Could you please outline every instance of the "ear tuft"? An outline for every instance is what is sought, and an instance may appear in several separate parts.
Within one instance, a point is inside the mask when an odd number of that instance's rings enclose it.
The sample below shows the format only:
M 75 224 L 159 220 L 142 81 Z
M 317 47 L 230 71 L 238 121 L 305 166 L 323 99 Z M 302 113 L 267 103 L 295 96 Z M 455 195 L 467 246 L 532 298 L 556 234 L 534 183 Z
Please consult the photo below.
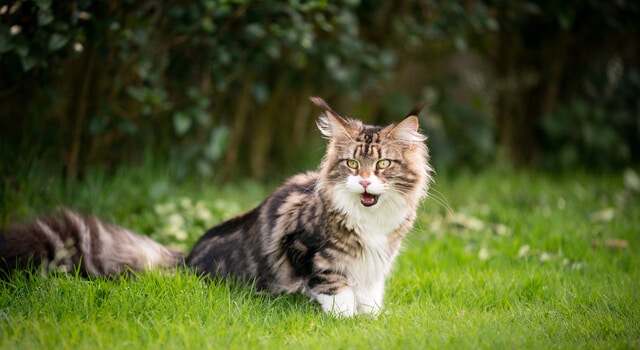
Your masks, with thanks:
M 317 96 L 312 96 L 308 98 L 310 99 L 310 101 L 325 111 L 327 111 L 337 115 L 329 105 L 321 98 Z
M 411 116 L 415 116 L 417 117 L 425 106 L 425 103 L 422 101 L 418 101 L 420 102 L 415 103 L 410 111 L 406 116 L 407 117 Z
M 344 135 L 350 138 L 348 131 L 349 129 L 349 122 L 337 114 L 322 98 L 313 96 L 310 98 L 311 102 L 324 110 L 324 112 L 317 121 L 318 128 L 326 138 L 332 138 L 338 135 Z

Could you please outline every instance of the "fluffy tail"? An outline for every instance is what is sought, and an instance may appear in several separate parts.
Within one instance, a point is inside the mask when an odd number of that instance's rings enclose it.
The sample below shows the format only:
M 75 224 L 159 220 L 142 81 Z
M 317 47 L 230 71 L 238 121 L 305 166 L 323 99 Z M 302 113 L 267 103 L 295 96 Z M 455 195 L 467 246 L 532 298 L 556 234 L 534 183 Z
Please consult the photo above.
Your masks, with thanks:
M 165 247 L 149 238 L 112 224 L 101 221 L 94 217 L 85 215 L 66 209 L 61 209 L 59 217 L 50 217 L 40 218 L 28 224 L 11 226 L 4 234 L 0 234 L 0 270 L 7 274 L 13 269 L 42 268 L 46 271 L 56 270 L 71 273 L 76 267 L 83 276 L 113 276 L 129 270 L 140 271 L 156 268 L 173 267 L 182 262 L 186 254 Z

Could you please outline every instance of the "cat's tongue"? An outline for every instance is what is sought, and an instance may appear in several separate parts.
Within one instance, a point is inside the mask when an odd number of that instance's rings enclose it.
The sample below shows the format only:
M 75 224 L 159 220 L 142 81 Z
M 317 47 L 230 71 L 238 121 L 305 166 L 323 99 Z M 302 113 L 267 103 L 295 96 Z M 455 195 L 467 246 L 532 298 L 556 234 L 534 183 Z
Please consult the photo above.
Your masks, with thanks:
M 378 197 L 379 196 L 371 194 L 364 192 L 361 196 L 361 202 L 363 205 L 368 207 L 369 206 L 375 205 L 377 203 Z

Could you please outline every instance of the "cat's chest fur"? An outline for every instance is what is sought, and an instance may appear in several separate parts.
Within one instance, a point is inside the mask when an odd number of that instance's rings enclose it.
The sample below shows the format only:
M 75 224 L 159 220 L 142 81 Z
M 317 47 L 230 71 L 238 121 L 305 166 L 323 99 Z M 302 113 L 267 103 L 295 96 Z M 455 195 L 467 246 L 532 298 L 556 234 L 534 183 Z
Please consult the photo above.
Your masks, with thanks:
M 356 234 L 362 248 L 358 255 L 352 256 L 347 256 L 343 268 L 351 285 L 355 286 L 368 287 L 388 274 L 392 267 L 392 263 L 398 252 L 398 243 L 394 241 L 394 237 L 409 218 L 411 211 L 406 205 L 396 205 L 393 198 L 387 198 L 381 201 L 380 205 L 375 207 L 363 207 L 353 195 L 348 193 L 342 193 L 333 198 L 342 203 L 338 206 L 345 215 L 345 227 Z

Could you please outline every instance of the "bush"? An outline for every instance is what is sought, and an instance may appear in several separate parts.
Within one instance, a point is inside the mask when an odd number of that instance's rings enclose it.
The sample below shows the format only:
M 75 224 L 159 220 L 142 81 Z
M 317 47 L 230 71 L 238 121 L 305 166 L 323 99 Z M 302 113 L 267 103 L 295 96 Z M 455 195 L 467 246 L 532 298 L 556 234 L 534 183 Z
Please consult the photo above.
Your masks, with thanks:
M 431 137 L 434 160 L 439 167 L 481 167 L 505 153 L 515 165 L 535 167 L 612 167 L 640 161 L 637 154 L 639 129 L 637 97 L 640 93 L 638 55 L 640 5 L 633 2 L 578 1 L 574 2 L 401 1 L 286 1 L 225 0 L 121 1 L 80 0 L 71 2 L 21 1 L 0 5 L 0 171 L 11 175 L 35 157 L 43 159 L 72 179 L 82 176 L 88 166 L 112 168 L 121 163 L 137 162 L 147 155 L 170 159 L 177 179 L 193 173 L 227 179 L 243 175 L 262 179 L 271 174 L 293 172 L 296 162 L 315 164 L 323 152 L 313 125 L 317 112 L 307 99 L 311 95 L 323 95 L 345 114 L 384 124 L 398 119 L 419 97 L 431 102 L 421 121 Z M 481 64 L 468 66 L 459 56 L 472 57 Z M 482 84 L 468 84 L 476 76 Z
M 86 0 L 61 4 L 50 1 L 16 2 L 1 8 L 0 44 L 2 79 L 0 84 L 3 140 L 8 148 L 18 151 L 22 139 L 47 140 L 39 146 L 64 165 L 69 177 L 78 177 L 87 165 L 113 165 L 123 161 L 134 161 L 145 154 L 141 149 L 152 149 L 155 154 L 167 154 L 178 161 L 177 175 L 182 176 L 191 169 L 197 169 L 201 175 L 222 174 L 218 169 L 238 168 L 262 177 L 268 170 L 290 160 L 292 151 L 301 146 L 312 124 L 309 119 L 308 95 L 329 91 L 333 93 L 360 89 L 376 82 L 376 73 L 389 69 L 394 58 L 360 37 L 355 12 L 357 1 L 290 1 L 218 1 L 114 2 Z M 282 163 L 269 157 L 275 153 L 285 154 Z M 274 141 L 281 133 L 288 140 L 280 144 Z M 292 124 L 299 136 L 288 138 Z M 21 116 L 18 123 L 9 116 Z

